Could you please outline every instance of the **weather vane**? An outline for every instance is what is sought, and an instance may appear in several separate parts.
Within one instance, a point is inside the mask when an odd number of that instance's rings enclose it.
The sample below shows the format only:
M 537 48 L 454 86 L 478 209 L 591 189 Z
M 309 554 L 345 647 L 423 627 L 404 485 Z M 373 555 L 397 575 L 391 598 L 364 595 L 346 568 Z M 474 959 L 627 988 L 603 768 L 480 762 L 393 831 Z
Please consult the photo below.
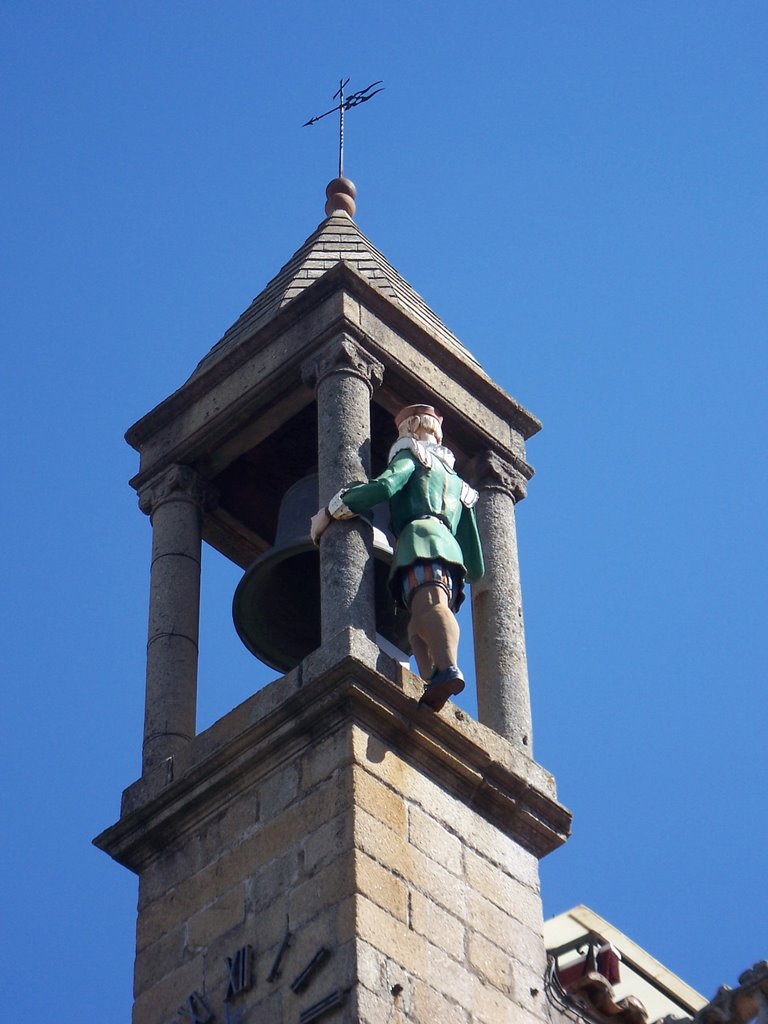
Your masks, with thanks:
M 339 99 L 338 105 L 325 112 L 310 119 L 302 126 L 308 126 L 312 125 L 321 119 L 337 111 L 339 112 L 339 178 L 343 177 L 344 120 L 344 112 L 371 99 L 384 88 L 380 80 L 363 89 L 353 93 L 345 99 L 344 90 L 349 81 L 349 77 L 346 80 L 340 80 L 340 88 L 334 95 L 333 99 Z M 381 85 L 381 88 L 374 88 Z

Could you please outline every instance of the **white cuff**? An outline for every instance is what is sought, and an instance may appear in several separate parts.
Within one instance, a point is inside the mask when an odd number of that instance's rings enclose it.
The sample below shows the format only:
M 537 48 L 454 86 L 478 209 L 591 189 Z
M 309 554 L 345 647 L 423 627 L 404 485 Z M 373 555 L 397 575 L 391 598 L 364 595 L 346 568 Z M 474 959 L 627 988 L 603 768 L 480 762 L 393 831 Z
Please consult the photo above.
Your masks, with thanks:
M 332 497 L 328 503 L 327 509 L 332 518 L 336 520 L 343 520 L 355 517 L 356 513 L 352 512 L 344 503 L 342 499 L 343 491 L 340 490 Z
M 461 503 L 468 508 L 473 508 L 476 504 L 479 498 L 479 493 L 464 481 L 462 481 L 462 488 L 460 498 Z

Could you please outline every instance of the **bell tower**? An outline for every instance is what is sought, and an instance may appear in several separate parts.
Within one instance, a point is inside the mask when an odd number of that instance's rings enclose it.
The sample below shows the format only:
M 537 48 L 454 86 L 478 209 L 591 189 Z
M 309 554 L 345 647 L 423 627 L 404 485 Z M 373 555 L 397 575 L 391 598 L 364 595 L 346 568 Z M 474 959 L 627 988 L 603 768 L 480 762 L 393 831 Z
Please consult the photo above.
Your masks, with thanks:
M 120 818 L 94 842 L 139 877 L 133 1024 L 401 1022 L 405 1024 L 533 1022 L 547 1018 L 538 859 L 566 840 L 571 816 L 556 800 L 554 780 L 534 761 L 514 509 L 532 475 L 524 447 L 540 423 L 498 385 L 357 227 L 352 183 L 338 177 L 327 188 L 326 217 L 180 387 L 129 429 L 127 439 L 140 455 L 139 471 L 131 482 L 153 527 L 142 776 L 123 793 Z M 450 703 L 438 714 L 418 703 L 424 683 L 407 668 L 407 636 L 402 614 L 394 610 L 385 584 L 392 552 L 386 513 L 331 523 L 316 550 L 309 537 L 309 516 L 342 488 L 383 471 L 398 409 L 425 400 L 439 406 L 459 473 L 480 493 L 476 511 L 487 571 L 471 592 L 479 722 Z M 199 735 L 195 730 L 201 543 L 206 542 L 244 569 L 234 600 L 234 626 L 249 650 L 276 670 L 277 678 Z

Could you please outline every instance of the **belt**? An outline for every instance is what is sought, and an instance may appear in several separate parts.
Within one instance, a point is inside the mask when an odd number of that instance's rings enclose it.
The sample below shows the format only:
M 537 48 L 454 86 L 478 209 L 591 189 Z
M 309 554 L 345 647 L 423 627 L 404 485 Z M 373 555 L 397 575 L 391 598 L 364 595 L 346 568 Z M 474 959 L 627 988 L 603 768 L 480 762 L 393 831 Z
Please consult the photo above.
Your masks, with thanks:
M 420 516 L 415 517 L 410 521 L 413 522 L 427 520 L 434 520 L 439 522 L 445 526 L 450 530 L 451 528 L 449 522 L 443 517 L 436 514 L 425 514 Z

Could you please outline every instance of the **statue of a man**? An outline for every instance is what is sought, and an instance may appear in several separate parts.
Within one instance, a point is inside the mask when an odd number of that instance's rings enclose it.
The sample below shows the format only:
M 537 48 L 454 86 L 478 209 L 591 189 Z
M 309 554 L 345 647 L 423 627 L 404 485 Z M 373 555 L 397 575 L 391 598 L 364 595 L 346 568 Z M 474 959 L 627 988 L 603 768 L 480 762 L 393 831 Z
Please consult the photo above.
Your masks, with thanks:
M 396 602 L 410 612 L 408 635 L 420 674 L 428 683 L 420 702 L 438 712 L 450 697 L 464 690 L 464 678 L 457 664 L 459 629 L 454 613 L 464 600 L 464 578 L 475 581 L 483 575 L 484 563 L 474 510 L 479 495 L 454 471 L 454 454 L 442 444 L 442 417 L 431 405 L 406 406 L 394 419 L 400 435 L 390 450 L 388 466 L 376 479 L 341 490 L 311 520 L 311 536 L 316 545 L 332 519 L 349 519 L 388 499 L 390 506 L 390 524 L 397 541 L 388 584 Z

